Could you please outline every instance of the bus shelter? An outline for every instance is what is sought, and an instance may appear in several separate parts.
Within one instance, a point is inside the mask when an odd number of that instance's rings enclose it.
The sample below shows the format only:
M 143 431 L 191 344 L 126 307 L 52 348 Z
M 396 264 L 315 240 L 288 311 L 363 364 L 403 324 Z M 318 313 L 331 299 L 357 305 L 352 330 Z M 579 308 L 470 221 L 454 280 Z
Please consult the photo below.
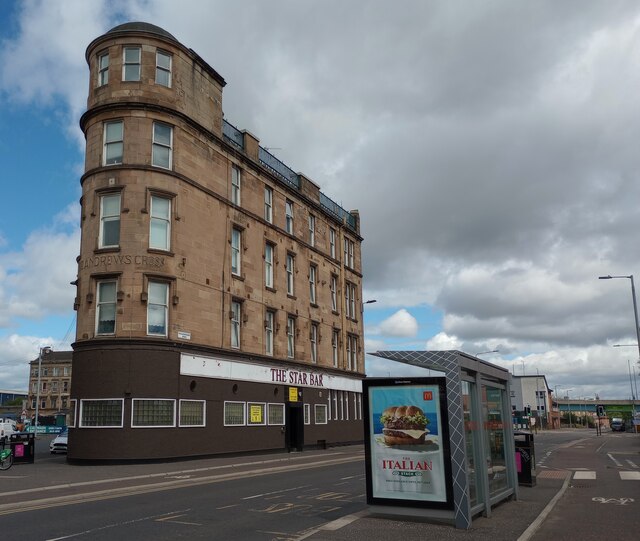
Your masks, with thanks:
M 438 372 L 437 377 L 419 378 L 368 378 L 364 381 L 367 475 L 367 500 L 373 513 L 389 515 L 400 515 L 454 524 L 457 528 L 469 529 L 474 515 L 490 516 L 492 508 L 502 500 L 518 497 L 518 481 L 510 403 L 510 376 L 509 371 L 461 351 L 379 351 L 372 355 Z M 400 426 L 402 414 L 411 414 L 413 423 L 407 430 Z M 406 443 L 405 436 L 414 436 L 420 440 Z M 423 416 L 426 428 L 415 421 Z

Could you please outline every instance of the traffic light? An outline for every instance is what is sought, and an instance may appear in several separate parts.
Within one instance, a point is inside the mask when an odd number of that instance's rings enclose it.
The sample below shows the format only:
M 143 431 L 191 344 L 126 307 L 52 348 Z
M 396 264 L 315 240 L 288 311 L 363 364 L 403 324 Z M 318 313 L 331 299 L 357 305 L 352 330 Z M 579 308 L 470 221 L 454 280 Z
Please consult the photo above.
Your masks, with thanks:
M 531 408 L 528 404 L 525 408 L 525 413 L 527 416 L 531 416 Z
M 602 405 L 598 405 L 597 408 L 597 413 L 598 417 L 604 417 L 605 415 L 604 408 Z

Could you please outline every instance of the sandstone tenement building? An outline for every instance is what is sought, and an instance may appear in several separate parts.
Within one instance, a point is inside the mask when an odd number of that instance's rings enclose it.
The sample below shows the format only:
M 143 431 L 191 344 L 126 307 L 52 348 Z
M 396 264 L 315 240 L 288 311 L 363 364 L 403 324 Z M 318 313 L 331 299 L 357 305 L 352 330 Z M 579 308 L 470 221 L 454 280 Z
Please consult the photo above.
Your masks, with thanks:
M 86 161 L 82 184 L 81 242 L 76 285 L 77 334 L 73 349 L 73 401 L 77 420 L 70 431 L 69 456 L 71 460 L 138 460 L 304 447 L 363 441 L 361 383 L 364 373 L 360 221 L 357 211 L 347 212 L 320 191 L 318 184 L 289 168 L 260 145 L 257 137 L 230 124 L 223 116 L 223 78 L 197 54 L 158 26 L 138 22 L 119 25 L 93 41 L 85 51 L 90 73 L 87 109 L 80 121 L 86 140 Z

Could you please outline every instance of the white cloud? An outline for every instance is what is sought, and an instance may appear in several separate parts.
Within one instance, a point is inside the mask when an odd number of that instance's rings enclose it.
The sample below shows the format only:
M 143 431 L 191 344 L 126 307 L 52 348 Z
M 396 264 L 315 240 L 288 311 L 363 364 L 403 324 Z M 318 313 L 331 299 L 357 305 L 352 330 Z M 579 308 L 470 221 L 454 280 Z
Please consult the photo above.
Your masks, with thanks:
M 0 388 L 7 390 L 27 391 L 27 386 L 29 378 L 29 362 L 37 358 L 38 356 L 39 347 L 54 344 L 53 338 L 38 338 L 30 336 L 21 336 L 16 334 L 12 334 L 7 336 L 0 336 Z
M 462 342 L 455 336 L 449 336 L 444 332 L 440 332 L 427 341 L 425 350 L 441 351 L 454 350 L 460 350 L 462 346 Z
M 379 324 L 379 328 L 381 333 L 390 337 L 413 337 L 417 335 L 418 329 L 418 323 L 415 317 L 410 314 L 406 309 L 401 309 Z

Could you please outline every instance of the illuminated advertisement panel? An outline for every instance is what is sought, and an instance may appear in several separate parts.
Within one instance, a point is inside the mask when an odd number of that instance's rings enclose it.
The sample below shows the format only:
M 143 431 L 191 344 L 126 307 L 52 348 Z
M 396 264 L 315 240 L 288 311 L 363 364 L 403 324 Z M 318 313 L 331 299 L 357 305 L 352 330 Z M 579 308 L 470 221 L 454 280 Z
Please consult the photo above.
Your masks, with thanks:
M 363 392 L 365 403 L 365 437 L 367 476 L 367 500 L 369 504 L 396 505 L 409 505 L 438 508 L 452 508 L 451 468 L 445 378 L 415 378 L 398 380 L 372 378 L 363 381 Z

